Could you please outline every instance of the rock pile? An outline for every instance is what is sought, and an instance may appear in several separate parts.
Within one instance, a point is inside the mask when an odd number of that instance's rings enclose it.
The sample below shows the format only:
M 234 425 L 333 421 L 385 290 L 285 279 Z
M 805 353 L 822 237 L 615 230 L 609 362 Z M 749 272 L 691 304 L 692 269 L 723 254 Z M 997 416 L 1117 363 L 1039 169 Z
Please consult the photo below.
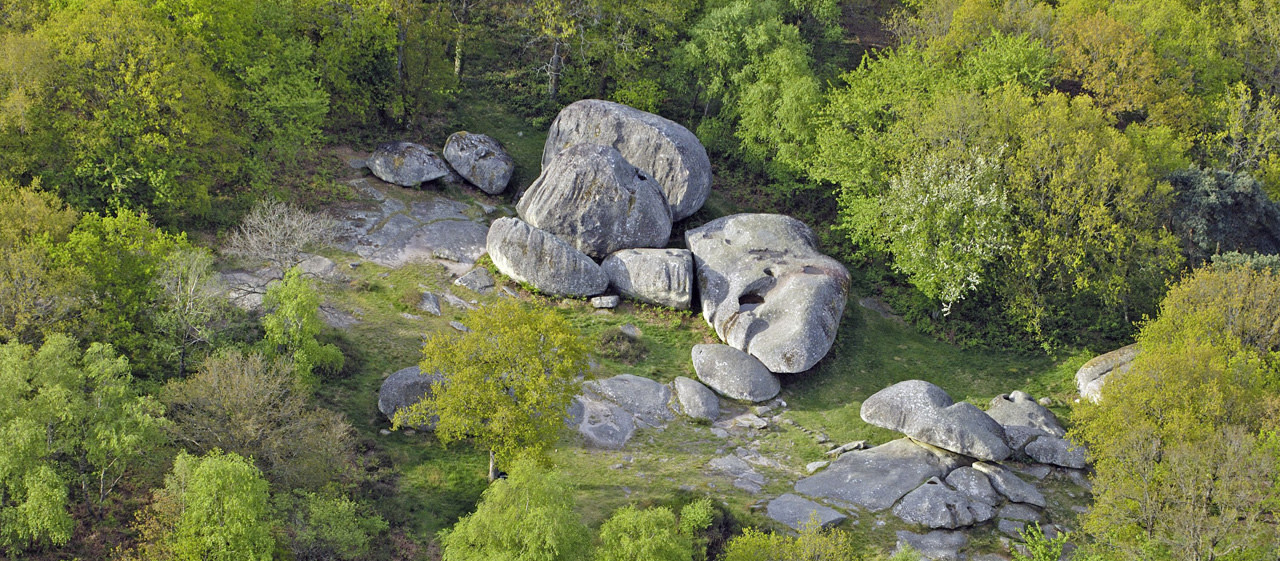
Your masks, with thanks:
M 443 158 L 424 146 L 415 143 L 402 141 L 390 142 L 378 145 L 365 163 L 372 173 L 383 181 L 404 187 L 419 187 L 424 183 L 447 177 L 453 173 L 488 194 L 495 195 L 504 191 L 514 171 L 514 160 L 507 154 L 498 141 L 486 135 L 459 131 L 447 139 L 443 152 Z

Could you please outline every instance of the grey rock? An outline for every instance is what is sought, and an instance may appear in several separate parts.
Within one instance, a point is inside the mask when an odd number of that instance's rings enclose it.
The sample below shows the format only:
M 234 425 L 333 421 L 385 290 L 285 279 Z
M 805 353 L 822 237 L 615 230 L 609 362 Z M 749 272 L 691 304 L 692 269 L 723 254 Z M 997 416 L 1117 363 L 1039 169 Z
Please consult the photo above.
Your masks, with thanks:
M 620 304 L 620 298 L 616 295 L 605 295 L 601 296 L 597 296 L 592 298 L 590 302 L 593 308 L 600 309 L 614 309 Z
M 1002 425 L 1009 426 L 1023 426 L 1038 429 L 1054 436 L 1063 436 L 1066 432 L 1053 413 L 1039 403 L 1030 395 L 1020 391 L 1015 391 L 1009 394 L 1001 395 L 993 399 L 986 412 L 990 417 Z
M 823 498 L 838 506 L 858 507 L 873 511 L 880 511 L 890 507 L 905 495 L 932 477 L 941 477 L 966 462 L 964 458 L 939 449 L 922 447 L 908 439 L 899 439 L 873 448 L 847 453 L 835 460 L 823 471 L 798 481 L 794 491 L 805 496 Z
M 456 172 L 465 180 L 490 195 L 496 195 L 505 190 L 512 176 L 515 165 L 514 159 L 506 152 L 498 141 L 486 135 L 460 131 L 449 136 L 443 150 L 443 157 Z
M 598 448 L 621 449 L 633 435 L 635 431 L 634 416 L 618 405 L 598 398 L 583 396 L 577 396 L 577 400 L 581 405 L 581 417 L 576 429 L 582 434 L 587 444 Z
M 502 273 L 520 282 L 525 282 L 545 293 L 555 296 L 594 296 L 604 291 L 608 285 L 608 278 L 596 263 L 589 257 L 553 235 L 533 227 L 521 220 L 507 217 L 494 221 L 488 233 L 487 246 L 491 259 Z
M 1027 476 L 1037 480 L 1042 480 L 1053 472 L 1053 467 L 1041 464 L 1014 464 L 1005 466 L 1019 474 Z
M 769 502 L 766 508 L 767 516 L 798 531 L 803 529 L 815 520 L 820 528 L 829 528 L 837 525 L 846 520 L 847 516 L 831 508 L 788 492 Z
M 1050 436 L 1049 434 L 1039 429 L 1027 426 L 1011 425 L 1004 425 L 1005 441 L 1013 453 L 1019 453 L 1023 451 L 1026 445 L 1033 440 L 1042 436 Z
M 1018 503 L 1024 503 L 1042 507 L 1046 506 L 1047 502 L 1043 494 L 1033 485 L 1023 480 L 1007 469 L 998 465 L 985 462 L 978 462 L 971 465 L 974 469 L 981 472 L 987 476 L 993 488 L 1011 501 Z
M 430 292 L 424 292 L 416 309 L 437 316 L 441 315 L 440 301 L 438 296 Z
M 459 278 L 454 281 L 455 285 L 460 286 L 481 294 L 486 294 L 491 291 L 495 285 L 494 280 L 491 274 L 486 268 L 478 267 Z
M 965 557 L 959 552 L 969 544 L 969 539 L 965 533 L 957 531 L 936 530 L 925 534 L 919 534 L 907 531 L 898 531 L 896 535 L 898 539 L 897 544 L 897 551 L 909 546 L 924 558 L 933 561 L 962 561 Z
M 691 215 L 701 207 L 709 194 L 711 185 L 711 166 L 704 147 L 688 129 L 670 120 L 620 104 L 601 100 L 580 100 L 565 107 L 551 124 L 542 159 L 544 169 L 560 151 L 577 144 L 592 143 L 613 146 L 629 162 L 655 179 L 661 188 L 674 220 L 681 220 Z
M 692 253 L 683 249 L 624 249 L 610 255 L 601 263 L 601 267 L 608 276 L 613 287 L 624 296 L 645 303 L 679 309 L 690 309 L 694 274 Z
M 1003 497 L 993 487 L 987 475 L 969 466 L 965 466 L 953 470 L 945 479 L 947 484 L 975 501 L 981 502 L 994 507 L 1003 501 Z
M 701 381 L 718 393 L 732 399 L 756 402 L 764 401 L 774 397 L 780 392 L 780 384 L 777 378 L 756 358 L 732 347 L 716 344 L 699 344 L 692 348 L 692 360 L 696 374 Z
M 340 279 L 342 275 L 338 271 L 337 265 L 331 260 L 323 256 L 317 255 L 314 255 L 304 260 L 297 265 L 302 273 L 314 277 L 324 280 L 335 280 Z
M 735 479 L 732 484 L 737 488 L 745 491 L 751 494 L 759 494 L 762 490 L 765 482 L 763 476 L 753 472 L 756 477 L 740 477 Z
M 1040 463 L 1048 464 L 1075 469 L 1082 469 L 1087 467 L 1085 449 L 1074 444 L 1062 438 L 1051 436 L 1043 436 L 1028 443 L 1024 450 L 1027 456 Z
M 860 441 L 855 441 L 844 444 L 831 449 L 825 453 L 829 456 L 839 456 L 851 451 L 865 449 L 867 448 L 867 444 L 865 440 L 858 440 Z
M 806 464 L 805 469 L 807 474 L 812 474 L 824 468 L 831 463 L 828 461 L 817 461 Z
M 391 142 L 378 145 L 366 162 L 373 174 L 384 181 L 405 187 L 416 187 L 422 183 L 450 175 L 446 162 L 433 152 L 418 144 L 407 142 Z
M 378 408 L 381 413 L 390 420 L 401 409 L 411 406 L 431 394 L 431 384 L 443 382 L 444 378 L 438 373 L 430 375 L 423 375 L 419 367 L 413 366 L 396 371 L 383 382 L 380 388 L 378 396 Z M 429 430 L 434 427 L 435 419 L 427 425 L 414 427 L 422 430 Z
M 460 332 L 465 333 L 472 331 L 460 322 L 455 320 L 449 322 L 450 327 Z
M 701 383 L 686 377 L 681 376 L 674 379 L 673 386 L 676 397 L 682 411 L 685 415 L 692 418 L 714 421 L 719 415 L 719 400 L 715 393 Z
M 1008 503 L 999 509 L 996 517 L 1006 520 L 1018 520 L 1026 522 L 1042 522 L 1044 519 L 1040 511 L 1029 505 L 1016 503 Z
M 994 515 L 994 510 L 990 505 L 972 500 L 965 494 L 951 488 L 936 477 L 930 479 L 920 486 L 903 497 L 893 509 L 893 513 L 906 522 L 922 525 L 931 529 L 952 529 L 966 527 L 991 519 Z
M 642 335 L 640 328 L 630 322 L 622 325 L 619 329 L 625 335 L 633 339 L 640 339 Z
M 708 468 L 714 471 L 717 471 L 733 477 L 742 477 L 755 470 L 744 460 L 736 455 L 731 454 L 714 458 L 708 462 Z
M 462 310 L 474 310 L 475 307 L 466 301 L 449 292 L 442 294 L 445 302 L 455 309 Z
M 542 173 L 526 191 L 516 206 L 519 216 L 533 226 L 552 233 L 594 259 L 602 259 L 620 249 L 644 247 L 664 247 L 669 240 L 672 219 L 658 183 L 626 161 L 616 149 L 598 144 L 576 144 L 558 153 L 544 168 Z
M 807 226 L 794 218 L 773 214 L 738 214 L 717 219 L 685 233 L 687 246 L 693 254 L 704 318 L 728 345 L 755 356 L 773 373 L 795 373 L 810 369 L 828 352 L 834 340 L 847 298 L 850 278 L 844 266 L 834 259 L 818 253 L 814 236 Z
M 638 422 L 651 426 L 659 426 L 675 417 L 668 405 L 671 400 L 671 391 L 669 387 L 650 379 L 628 374 L 623 374 L 601 380 L 588 381 L 583 384 L 584 393 L 597 395 L 616 404 L 636 417 Z
M 473 263 L 485 252 L 488 230 L 485 225 L 467 220 L 441 220 L 422 225 L 407 215 L 396 214 L 362 241 L 367 244 L 355 247 L 357 253 L 381 265 L 396 268 L 410 262 L 440 259 L 468 264 Z
M 730 420 L 729 425 L 739 427 L 760 430 L 764 429 L 768 427 L 768 422 L 756 415 L 751 413 L 745 413 L 735 417 Z
M 1076 384 L 1081 396 L 1086 399 L 1095 403 L 1101 398 L 1101 390 L 1109 376 L 1114 373 L 1122 373 L 1127 371 L 1131 366 L 1133 360 L 1140 351 L 1136 343 L 1098 356 L 1085 363 L 1076 373 Z
M 1011 451 L 1005 442 L 1004 430 L 997 422 L 973 405 L 965 402 L 954 403 L 946 392 L 931 383 L 919 380 L 907 380 L 893 385 L 872 395 L 863 402 L 860 413 L 863 420 L 874 425 L 901 432 L 913 438 L 953 452 L 984 460 L 999 461 L 1008 457 Z

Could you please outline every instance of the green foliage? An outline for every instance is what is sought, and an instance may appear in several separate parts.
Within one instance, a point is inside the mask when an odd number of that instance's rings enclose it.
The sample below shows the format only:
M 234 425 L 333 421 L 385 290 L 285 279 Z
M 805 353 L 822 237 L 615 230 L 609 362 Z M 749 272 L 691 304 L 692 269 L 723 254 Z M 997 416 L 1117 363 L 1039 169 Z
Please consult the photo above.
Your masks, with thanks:
M 134 391 L 127 360 L 116 356 L 109 347 L 95 343 L 82 353 L 66 336 L 51 335 L 38 351 L 14 341 L 0 347 L 0 431 L 6 444 L 0 452 L 0 545 L 15 552 L 33 544 L 64 544 L 70 539 L 73 523 L 69 510 L 73 502 L 83 503 L 95 513 L 127 475 L 131 465 L 161 441 L 164 411 L 157 401 Z
M 1094 505 L 1084 519 L 1083 530 L 1092 537 L 1100 554 L 1153 559 L 1215 558 L 1230 555 L 1248 558 L 1270 551 L 1276 538 L 1275 527 L 1268 520 L 1278 496 L 1274 482 L 1280 466 L 1274 439 L 1280 366 L 1276 361 L 1280 340 L 1274 327 L 1280 310 L 1280 278 L 1272 271 L 1225 265 L 1200 269 L 1170 290 L 1156 319 L 1145 324 L 1137 340 L 1142 350 L 1127 373 L 1107 381 L 1100 404 L 1080 406 L 1072 437 L 1087 445 L 1097 473 L 1094 478 Z
M 47 333 L 70 329 L 82 278 L 75 267 L 58 263 L 55 257 L 55 248 L 65 241 L 77 219 L 76 213 L 68 208 L 55 196 L 40 191 L 38 182 L 32 188 L 19 188 L 9 182 L 0 180 L 0 339 L 34 344 Z
M 496 481 L 486 490 L 475 512 L 461 519 L 455 526 L 440 537 L 444 550 L 443 559 L 447 561 L 575 561 L 587 558 L 590 541 L 589 529 L 579 520 L 575 510 L 570 486 L 562 475 L 539 467 L 533 459 L 523 458 L 511 464 L 509 478 Z
M 423 359 L 419 366 L 425 372 L 442 372 L 444 381 L 433 385 L 431 395 L 410 407 L 397 412 L 394 422 L 395 427 L 420 425 L 437 416 L 436 435 L 445 443 L 472 437 L 493 452 L 499 462 L 506 463 L 521 455 L 540 455 L 558 439 L 567 409 L 580 383 L 577 378 L 587 367 L 586 347 L 580 336 L 555 311 L 528 307 L 510 299 L 501 299 L 466 314 L 461 322 L 471 331 L 460 333 L 443 330 L 429 334 L 422 347 Z
M 982 91 L 991 90 L 1006 83 L 1018 83 L 1031 92 L 1045 91 L 1049 86 L 1053 68 L 1056 60 L 1051 50 L 1040 41 L 1027 35 L 1007 35 L 997 32 L 989 36 L 974 50 L 966 54 L 961 65 L 962 71 L 975 88 Z
M 604 330 L 599 337 L 598 352 L 604 356 L 628 364 L 635 364 L 642 360 L 648 352 L 647 346 L 642 339 L 634 338 L 627 334 L 618 326 Z
M 624 561 L 636 559 L 644 559 L 658 561 L 688 561 L 693 554 L 693 545 L 688 535 L 682 535 L 679 531 L 676 516 L 668 507 L 653 507 L 641 510 L 631 504 L 618 510 L 601 526 L 599 537 L 601 544 L 596 550 L 594 559 L 598 561 Z
M 188 378 L 169 382 L 160 395 L 169 408 L 174 438 L 194 451 L 203 453 L 219 449 L 253 459 L 271 481 L 286 489 L 318 489 L 342 475 L 352 462 L 353 450 L 352 430 L 339 413 L 309 405 L 306 393 L 297 390 L 288 360 L 284 357 L 271 360 L 257 354 L 246 355 L 235 351 L 225 351 L 207 358 L 197 372 Z
M 295 378 L 301 389 L 314 390 L 319 383 L 316 370 L 323 372 L 335 372 L 340 370 L 344 361 L 341 351 L 334 345 L 320 343 L 316 338 L 322 326 L 319 314 L 320 296 L 299 268 L 295 267 L 287 272 L 281 281 L 270 286 L 263 300 L 264 306 L 272 310 L 262 320 L 265 331 L 264 345 L 269 353 L 274 356 L 289 357 L 292 361 Z
M 219 286 L 213 266 L 213 254 L 201 248 L 187 248 L 172 252 L 165 260 L 154 280 L 160 287 L 158 299 L 162 306 L 156 311 L 155 321 L 159 332 L 169 336 L 173 350 L 169 354 L 171 360 L 176 360 L 175 374 L 180 377 L 186 374 L 194 352 L 202 345 L 212 345 L 230 312 L 230 307 Z
M 338 559 L 348 560 L 363 559 L 368 555 L 373 538 L 387 530 L 388 523 L 353 500 L 329 490 L 321 493 L 301 493 L 294 505 L 295 512 L 292 525 L 293 542 L 292 550 L 299 561 Z
M 1053 538 L 1047 538 L 1041 529 L 1038 522 L 1027 523 L 1020 533 L 1021 538 L 1027 549 L 1026 555 L 1016 548 L 1012 552 L 1014 561 L 1058 561 L 1062 556 L 1064 547 L 1071 535 L 1063 531 Z
M 1177 234 L 1184 240 L 1184 249 L 1190 262 L 1197 265 L 1207 260 L 1214 254 L 1233 251 L 1271 253 L 1280 252 L 1280 205 L 1269 199 L 1258 182 L 1244 173 L 1233 174 L 1223 170 L 1203 170 L 1191 168 L 1173 174 L 1169 180 L 1176 190 L 1177 204 L 1174 210 L 1174 224 Z
M 858 560 L 866 558 L 865 550 L 847 533 L 839 530 L 823 530 L 819 524 L 811 522 L 796 536 L 774 533 L 767 533 L 750 527 L 729 541 L 721 561 L 821 561 L 838 559 L 843 560 Z

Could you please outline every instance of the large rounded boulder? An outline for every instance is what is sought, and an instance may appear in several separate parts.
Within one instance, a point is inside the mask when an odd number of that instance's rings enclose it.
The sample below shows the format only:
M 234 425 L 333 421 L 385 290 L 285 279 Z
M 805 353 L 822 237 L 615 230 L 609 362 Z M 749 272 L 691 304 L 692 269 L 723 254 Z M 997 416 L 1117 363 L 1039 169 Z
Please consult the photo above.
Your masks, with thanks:
M 621 249 L 643 247 L 663 247 L 668 242 L 672 224 L 671 215 L 658 183 L 646 173 L 631 165 L 614 147 L 595 144 L 576 144 L 556 154 L 517 204 L 517 211 L 523 219 L 533 226 L 556 235 L 596 260 Z
M 755 356 L 773 373 L 793 373 L 808 370 L 827 354 L 834 340 L 847 298 L 850 276 L 843 264 L 817 251 L 815 239 L 809 228 L 794 218 L 773 214 L 738 214 L 721 218 L 686 232 L 687 246 L 693 254 L 704 317 L 726 344 Z
M 678 309 L 690 309 L 694 276 L 692 253 L 683 249 L 624 249 L 612 254 L 601 263 L 601 267 L 609 277 L 611 285 L 622 295 L 641 302 Z
M 692 360 L 696 374 L 700 380 L 714 391 L 731 399 L 755 402 L 760 402 L 774 397 L 780 392 L 780 383 L 775 375 L 755 358 L 741 351 L 725 345 L 713 344 L 701 344 L 694 346 L 691 352 Z
M 490 227 L 486 242 L 487 250 L 493 262 L 502 273 L 519 282 L 524 282 L 549 295 L 583 297 L 604 293 L 608 285 L 608 278 L 600 267 L 589 257 L 550 233 L 536 228 L 517 218 L 505 217 L 494 221 Z
M 380 412 L 390 420 L 394 418 L 395 413 L 420 401 L 431 394 L 431 385 L 443 381 L 443 376 L 438 373 L 424 376 L 419 367 L 413 366 L 396 371 L 385 380 L 380 388 L 378 396 L 378 407 Z M 433 429 L 435 424 L 434 419 L 429 425 L 414 427 L 420 429 Z
M 430 150 L 418 144 L 407 142 L 391 142 L 379 145 L 367 160 L 367 165 L 374 175 L 386 182 L 406 187 L 415 187 L 425 182 L 434 180 L 449 175 L 449 168 L 443 159 Z
M 450 135 L 446 142 L 443 152 L 444 159 L 461 177 L 487 194 L 496 195 L 505 190 L 513 174 L 515 165 L 514 159 L 506 152 L 498 141 L 486 135 L 461 131 Z
M 575 102 L 564 108 L 551 124 L 541 163 L 545 169 L 557 154 L 566 148 L 577 144 L 588 143 L 608 145 L 617 149 L 626 160 L 655 179 L 662 189 L 674 220 L 686 218 L 701 208 L 711 189 L 711 167 L 705 148 L 688 129 L 670 120 L 614 102 L 589 99 Z
M 967 402 L 955 403 L 945 391 L 933 384 L 920 380 L 909 380 L 895 384 L 872 395 L 863 402 L 860 412 L 861 418 L 867 423 L 900 432 L 914 439 L 958 454 L 989 461 L 1000 461 L 1010 457 L 1011 451 L 1006 443 L 1003 427 L 980 409 Z

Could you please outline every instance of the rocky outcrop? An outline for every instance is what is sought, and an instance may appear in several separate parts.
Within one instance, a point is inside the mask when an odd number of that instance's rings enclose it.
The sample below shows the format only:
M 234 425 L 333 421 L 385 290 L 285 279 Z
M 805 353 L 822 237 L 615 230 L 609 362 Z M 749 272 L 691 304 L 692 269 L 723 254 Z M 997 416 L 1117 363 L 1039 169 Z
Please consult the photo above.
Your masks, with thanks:
M 378 145 L 367 161 L 367 165 L 374 175 L 386 182 L 406 187 L 415 187 L 425 182 L 441 178 L 450 174 L 446 162 L 433 152 L 421 145 L 408 142 L 391 142 Z
M 953 469 L 966 463 L 964 458 L 942 450 L 926 448 L 906 439 L 899 439 L 873 448 L 845 453 L 820 472 L 797 482 L 794 490 L 801 495 L 824 498 L 836 506 L 864 508 L 873 512 L 888 509 L 904 496 L 931 478 L 944 477 Z
M 1043 507 L 1048 506 L 1045 498 L 1041 492 L 1033 485 L 1023 480 L 1007 469 L 997 464 L 978 462 L 972 465 L 974 470 L 981 472 L 987 476 L 993 488 L 1010 501 L 1018 503 L 1023 503 Z
M 595 259 L 601 259 L 620 249 L 665 246 L 670 236 L 671 216 L 657 182 L 630 164 L 612 147 L 595 144 L 576 144 L 558 153 L 545 165 L 542 173 L 527 190 L 517 205 L 518 214 L 531 225 L 554 234 Z
M 949 486 L 966 495 L 971 499 L 995 507 L 1003 501 L 1003 497 L 995 490 L 987 476 L 982 472 L 970 466 L 965 466 L 956 469 L 946 476 L 945 481 Z
M 990 417 L 1005 427 L 1007 432 L 1009 427 L 1014 426 L 1025 427 L 1038 430 L 1050 435 L 1062 437 L 1066 431 L 1057 420 L 1055 415 L 1045 407 L 1036 402 L 1034 398 L 1025 392 L 1015 391 L 994 398 L 986 412 Z
M 674 380 L 673 387 L 677 401 L 683 414 L 691 418 L 700 420 L 715 421 L 719 415 L 719 400 L 715 393 L 704 385 L 687 377 L 680 376 Z
M 486 135 L 461 131 L 448 136 L 443 152 L 444 159 L 465 180 L 490 195 L 497 195 L 506 189 L 514 170 L 515 164 L 514 159 L 506 152 L 498 141 Z
M 564 108 L 552 123 L 544 149 L 542 163 L 544 170 L 557 154 L 571 146 L 585 143 L 612 146 L 630 163 L 657 181 L 670 208 L 673 220 L 680 220 L 691 215 L 701 207 L 709 194 L 711 182 L 711 167 L 705 149 L 688 129 L 670 120 L 617 103 L 599 100 L 580 100 Z
M 1045 435 L 1035 439 L 1026 445 L 1024 450 L 1027 456 L 1040 463 L 1075 469 L 1082 469 L 1087 466 L 1085 449 L 1075 445 L 1063 438 Z
M 589 445 L 600 448 L 618 449 L 624 446 L 638 428 L 661 428 L 675 416 L 670 407 L 672 390 L 667 386 L 652 380 L 628 374 L 624 374 L 605 379 L 585 382 L 582 387 L 583 393 L 575 398 L 575 402 L 570 409 L 570 424 L 582 434 Z
M 829 528 L 837 525 L 847 519 L 845 515 L 831 508 L 790 493 L 786 493 L 769 502 L 766 507 L 766 512 L 769 517 L 798 531 L 802 530 L 814 520 L 820 528 Z
M 923 525 L 931 529 L 952 529 L 969 526 L 991 519 L 995 514 L 995 510 L 992 506 L 982 502 L 972 500 L 965 494 L 950 487 L 935 477 L 906 495 L 902 499 L 893 509 L 893 513 L 904 521 Z
M 390 375 L 381 385 L 378 396 L 378 408 L 381 413 L 390 420 L 401 409 L 406 408 L 420 401 L 431 393 L 431 384 L 443 381 L 443 376 L 438 373 L 425 376 L 417 365 L 399 370 Z M 434 428 L 434 419 L 429 425 L 413 427 L 422 430 L 429 430 Z
M 624 249 L 610 255 L 600 265 L 609 278 L 611 286 L 624 296 L 645 303 L 679 309 L 690 309 L 694 276 L 692 253 L 682 249 Z
M 729 346 L 716 344 L 703 344 L 692 347 L 692 360 L 697 377 L 714 391 L 731 399 L 759 402 L 775 397 L 780 392 L 780 384 L 776 377 L 758 360 L 751 356 Z
M 1010 454 L 1002 426 L 971 403 L 954 403 L 947 393 L 933 384 L 919 380 L 909 380 L 891 386 L 872 395 L 863 402 L 860 413 L 863 420 L 871 424 L 900 432 L 920 441 L 960 454 L 984 460 L 998 461 L 1006 459 Z
M 738 214 L 718 219 L 686 232 L 686 242 L 694 257 L 704 318 L 728 345 L 755 356 L 772 372 L 791 373 L 808 370 L 824 357 L 833 343 L 844 308 L 850 281 L 849 273 L 838 261 L 817 252 L 815 238 L 807 226 L 792 217 L 770 214 Z
M 550 233 L 537 229 L 516 218 L 501 218 L 494 221 L 489 230 L 486 245 L 491 259 L 500 272 L 520 282 L 525 282 L 542 292 L 557 296 L 592 296 L 604 292 L 608 285 L 608 278 L 592 259 Z
M 898 539 L 895 552 L 909 547 L 922 558 L 932 561 L 964 561 L 968 557 L 959 551 L 969 545 L 969 539 L 965 533 L 957 531 L 937 530 L 924 534 L 918 534 L 907 531 L 898 531 L 896 535 Z
M 1137 344 L 1132 344 L 1096 357 L 1085 363 L 1076 373 L 1076 384 L 1081 396 L 1086 399 L 1095 403 L 1101 398 L 1101 390 L 1110 374 L 1127 372 L 1139 351 Z

